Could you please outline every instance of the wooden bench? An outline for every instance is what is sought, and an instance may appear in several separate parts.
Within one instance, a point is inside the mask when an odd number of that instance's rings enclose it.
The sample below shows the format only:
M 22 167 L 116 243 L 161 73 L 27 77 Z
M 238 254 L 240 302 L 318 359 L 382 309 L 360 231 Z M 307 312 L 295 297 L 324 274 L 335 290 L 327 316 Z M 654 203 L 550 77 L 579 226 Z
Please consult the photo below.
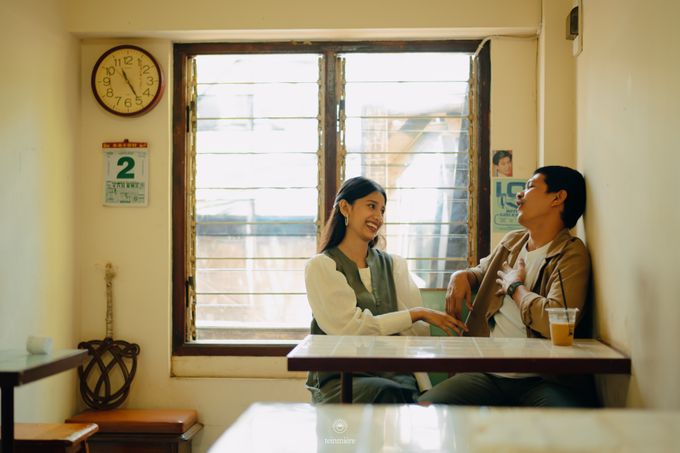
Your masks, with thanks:
M 88 423 L 95 423 L 99 426 L 99 430 L 88 442 L 91 453 L 143 453 L 147 452 L 160 453 L 191 453 L 191 443 L 194 436 L 202 429 L 202 425 L 197 421 L 197 414 L 196 410 L 172 409 L 116 409 L 108 410 L 86 411 L 68 419 L 67 422 Z
M 13 426 L 15 431 L 14 450 L 17 453 L 86 453 L 89 451 L 87 441 L 98 429 L 97 425 L 92 423 L 73 423 L 57 424 L 41 423 L 37 424 L 31 423 L 17 423 Z

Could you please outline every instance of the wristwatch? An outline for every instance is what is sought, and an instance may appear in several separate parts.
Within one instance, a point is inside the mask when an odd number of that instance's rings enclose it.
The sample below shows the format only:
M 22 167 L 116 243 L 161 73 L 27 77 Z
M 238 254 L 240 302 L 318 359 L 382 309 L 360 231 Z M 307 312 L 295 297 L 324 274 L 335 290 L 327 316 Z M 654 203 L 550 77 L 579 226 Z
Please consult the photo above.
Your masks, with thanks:
M 512 298 L 512 297 L 514 293 L 518 287 L 524 284 L 522 281 L 516 281 L 509 285 L 507 289 L 507 295 Z

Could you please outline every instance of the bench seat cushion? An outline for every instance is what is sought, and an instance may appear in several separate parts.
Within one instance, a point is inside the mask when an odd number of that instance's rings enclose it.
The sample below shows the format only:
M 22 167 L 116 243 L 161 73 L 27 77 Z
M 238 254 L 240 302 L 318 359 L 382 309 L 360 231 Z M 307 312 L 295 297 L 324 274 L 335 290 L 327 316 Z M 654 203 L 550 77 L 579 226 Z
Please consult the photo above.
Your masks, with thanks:
M 163 434 L 170 433 L 181 434 L 185 432 L 197 422 L 197 411 L 189 409 L 117 409 L 113 410 L 96 410 L 83 412 L 68 419 L 67 422 L 90 423 L 97 423 L 100 433 L 154 433 Z

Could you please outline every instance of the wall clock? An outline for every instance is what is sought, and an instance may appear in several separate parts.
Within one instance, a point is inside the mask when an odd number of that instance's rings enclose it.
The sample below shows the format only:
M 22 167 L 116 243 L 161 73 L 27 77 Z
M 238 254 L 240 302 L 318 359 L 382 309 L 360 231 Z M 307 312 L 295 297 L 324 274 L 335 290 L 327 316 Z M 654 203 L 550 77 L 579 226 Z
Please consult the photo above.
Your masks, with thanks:
M 103 53 L 94 65 L 91 78 L 91 87 L 95 98 L 103 108 L 114 114 L 122 116 L 137 116 L 146 113 L 156 106 L 162 96 L 165 83 L 162 70 L 156 59 L 147 51 L 137 46 L 131 45 L 121 45 L 112 48 Z

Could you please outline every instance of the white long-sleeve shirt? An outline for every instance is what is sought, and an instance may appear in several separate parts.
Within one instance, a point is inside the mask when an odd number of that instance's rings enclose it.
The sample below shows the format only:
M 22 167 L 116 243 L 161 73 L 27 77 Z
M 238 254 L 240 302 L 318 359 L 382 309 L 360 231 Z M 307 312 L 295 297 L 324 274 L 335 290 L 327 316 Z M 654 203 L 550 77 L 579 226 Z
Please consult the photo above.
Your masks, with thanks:
M 391 254 L 393 265 L 393 276 L 397 299 L 397 311 L 375 316 L 369 309 L 363 310 L 357 306 L 356 294 L 347 282 L 346 277 L 336 269 L 336 262 L 325 254 L 318 254 L 308 261 L 305 270 L 305 280 L 308 300 L 314 317 L 320 328 L 328 335 L 376 335 L 383 336 L 396 334 L 429 336 L 429 325 L 423 321 L 412 322 L 408 309 L 422 306 L 422 299 L 418 288 L 411 277 L 405 259 Z M 429 379 L 425 373 L 414 373 L 421 391 L 431 387 Z M 360 268 L 360 275 L 365 286 L 370 290 L 370 273 Z

